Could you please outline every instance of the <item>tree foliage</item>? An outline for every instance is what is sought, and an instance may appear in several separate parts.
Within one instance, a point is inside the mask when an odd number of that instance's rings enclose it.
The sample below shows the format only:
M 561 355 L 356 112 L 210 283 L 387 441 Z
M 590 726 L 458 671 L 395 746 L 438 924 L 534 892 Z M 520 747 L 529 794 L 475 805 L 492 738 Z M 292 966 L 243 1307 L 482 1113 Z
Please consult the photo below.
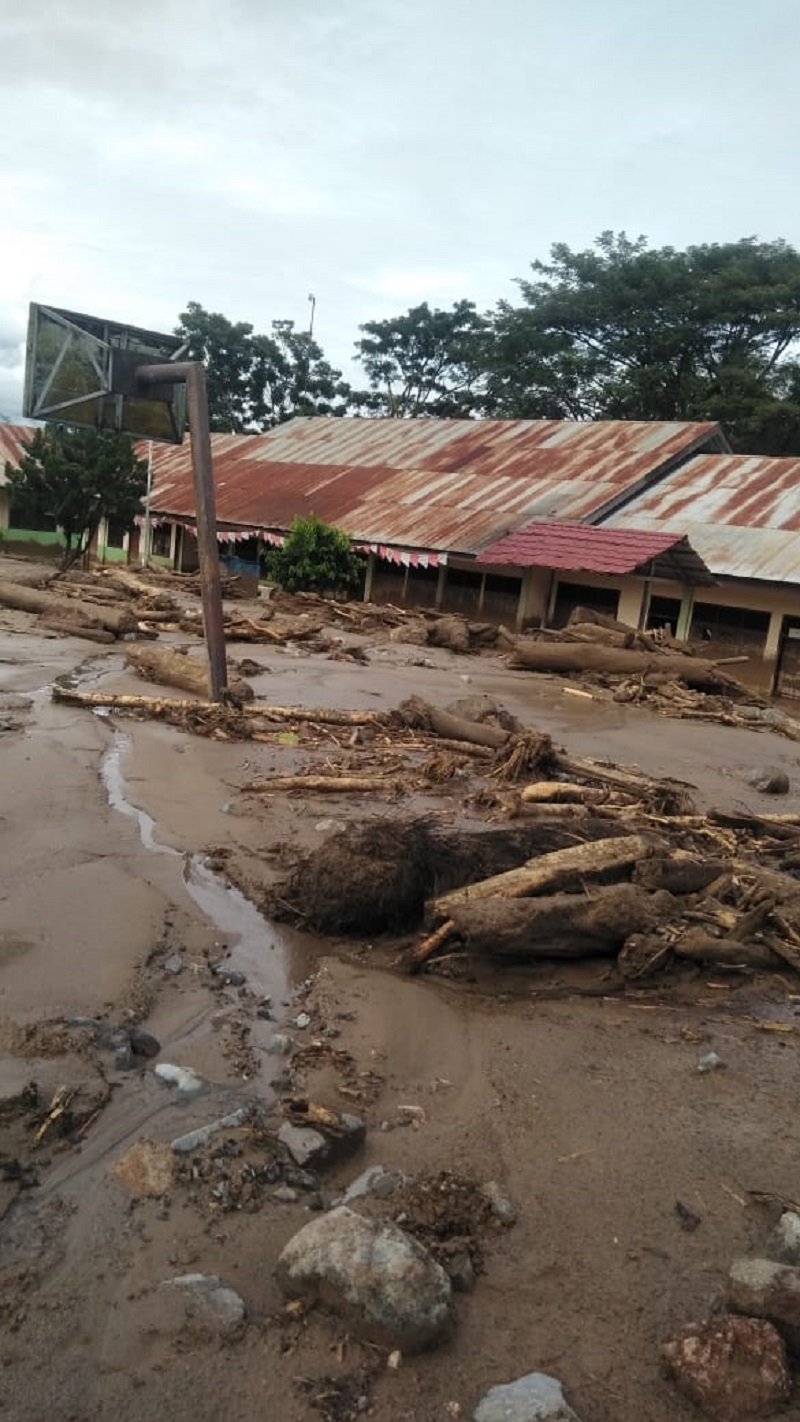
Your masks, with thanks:
M 261 432 L 298 415 L 343 415 L 347 410 L 351 390 L 340 373 L 326 361 L 321 348 L 309 333 L 297 330 L 292 320 L 272 321 L 270 335 L 258 334 L 249 322 L 232 322 L 220 313 L 208 312 L 197 302 L 189 302 L 175 333 L 188 344 L 187 358 L 202 361 L 206 365 L 211 429 L 223 433 Z
M 520 280 L 521 304 L 500 303 L 493 317 L 484 409 L 498 416 L 665 420 L 721 420 L 735 447 L 781 453 L 800 446 L 800 423 L 795 395 L 800 387 L 794 353 L 800 334 L 800 254 L 783 242 L 762 243 L 754 239 L 677 249 L 650 249 L 644 237 L 632 242 L 623 234 L 605 232 L 590 251 L 575 252 L 563 243 L 553 246 L 550 263 L 534 262 L 532 280 Z
M 51 426 L 34 431 L 17 466 L 6 462 L 5 473 L 13 507 L 33 522 L 51 516 L 63 532 L 65 541 L 64 567 L 68 567 L 80 557 L 97 531 L 102 520 L 107 517 L 130 526 L 140 509 L 147 482 L 147 464 L 137 456 L 128 436 Z
M 373 396 L 361 402 L 374 412 L 399 417 L 427 415 L 449 417 L 470 415 L 476 407 L 476 393 L 480 384 L 486 323 L 469 300 L 460 300 L 451 310 L 431 309 L 426 302 L 395 318 L 364 323 L 359 329 L 364 333 L 356 345 L 356 356 L 367 374 Z
M 364 574 L 364 559 L 352 552 L 349 538 L 345 533 L 313 516 L 296 518 L 282 547 L 271 550 L 265 557 L 265 573 L 286 591 L 311 590 L 321 591 L 354 589 L 362 582 Z

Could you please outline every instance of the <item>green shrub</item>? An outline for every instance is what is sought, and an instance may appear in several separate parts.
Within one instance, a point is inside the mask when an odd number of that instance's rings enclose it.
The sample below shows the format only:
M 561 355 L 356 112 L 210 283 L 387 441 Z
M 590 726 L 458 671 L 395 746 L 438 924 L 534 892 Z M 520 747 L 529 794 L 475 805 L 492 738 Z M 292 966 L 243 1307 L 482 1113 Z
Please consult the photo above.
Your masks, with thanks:
M 364 558 L 352 552 L 347 534 L 312 515 L 295 520 L 283 546 L 267 552 L 264 556 L 264 569 L 267 577 L 289 592 L 301 590 L 330 591 L 349 591 L 358 587 L 364 576 Z

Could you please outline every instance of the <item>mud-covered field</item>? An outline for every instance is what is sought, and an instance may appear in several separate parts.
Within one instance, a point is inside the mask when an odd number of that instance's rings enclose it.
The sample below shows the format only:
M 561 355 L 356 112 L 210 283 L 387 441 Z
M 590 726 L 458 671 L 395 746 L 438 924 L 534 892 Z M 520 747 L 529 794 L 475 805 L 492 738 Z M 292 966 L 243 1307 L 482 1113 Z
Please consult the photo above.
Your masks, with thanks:
M 646 992 L 606 993 L 595 969 L 533 971 L 484 963 L 453 975 L 408 976 L 399 966 L 409 938 L 321 938 L 261 913 L 301 854 L 373 816 L 425 815 L 452 832 L 487 825 L 487 814 L 456 795 L 415 790 L 400 801 L 360 795 L 244 795 L 244 784 L 302 764 L 297 746 L 203 739 L 164 724 L 99 715 L 52 701 L 48 687 L 66 673 L 77 687 L 142 691 L 119 652 L 40 631 L 26 612 L 0 612 L 0 1415 L 18 1422 L 251 1421 L 371 1416 L 391 1422 L 468 1418 L 487 1387 L 538 1369 L 558 1377 L 582 1422 L 677 1422 L 697 1415 L 660 1373 L 659 1344 L 681 1326 L 714 1311 L 732 1258 L 761 1248 L 784 1201 L 798 1197 L 796 976 L 699 972 Z M 692 783 L 699 806 L 763 813 L 766 800 L 747 781 L 754 766 L 782 767 L 792 784 L 779 809 L 800 811 L 797 746 L 769 733 L 659 718 L 642 708 L 565 695 L 558 679 L 508 671 L 496 655 L 469 658 L 394 642 L 369 647 L 363 663 L 295 649 L 238 647 L 262 668 L 251 681 L 258 698 L 282 704 L 389 710 L 414 693 L 439 706 L 482 692 L 571 750 Z M 418 1186 L 374 1206 L 388 1219 L 398 1212 L 445 1257 L 454 1239 L 475 1259 L 473 1288 L 457 1295 L 453 1334 L 434 1351 L 387 1366 L 387 1348 L 359 1343 L 352 1330 L 315 1310 L 286 1310 L 273 1268 L 285 1241 L 368 1165 L 381 1163 L 415 1178 Z M 272 1147 L 272 1113 L 287 1098 L 364 1116 L 366 1143 L 321 1172 L 314 1189 L 291 1185 L 291 1167 Z M 166 1307 L 159 1284 L 186 1273 L 217 1274 L 243 1298 L 247 1321 L 225 1338 Z M 238 1112 L 243 1117 L 176 1162 L 166 1146 L 189 1131 Z M 499 1227 L 484 1214 L 480 1186 L 492 1180 L 515 1205 L 516 1224 Z M 450 1181 L 447 1212 L 433 1211 L 425 1182 Z M 155 1074 L 165 1064 L 191 1070 L 190 1091 Z M 699 1074 L 698 1061 L 716 1051 L 725 1068 Z M 29 568 L 6 561 L 2 574 L 24 577 Z

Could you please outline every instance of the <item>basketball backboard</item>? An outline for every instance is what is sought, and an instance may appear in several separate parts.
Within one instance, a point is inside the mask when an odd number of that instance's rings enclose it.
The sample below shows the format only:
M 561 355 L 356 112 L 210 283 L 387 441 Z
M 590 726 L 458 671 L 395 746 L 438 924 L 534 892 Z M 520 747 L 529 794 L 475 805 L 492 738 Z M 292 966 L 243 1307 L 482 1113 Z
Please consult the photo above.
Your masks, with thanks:
M 135 371 L 141 365 L 170 363 L 181 352 L 178 338 L 75 312 L 31 303 L 28 330 L 23 412 L 28 418 L 125 433 L 133 437 L 181 444 L 185 428 L 185 386 L 172 384 L 149 389 L 145 398 L 136 390 Z

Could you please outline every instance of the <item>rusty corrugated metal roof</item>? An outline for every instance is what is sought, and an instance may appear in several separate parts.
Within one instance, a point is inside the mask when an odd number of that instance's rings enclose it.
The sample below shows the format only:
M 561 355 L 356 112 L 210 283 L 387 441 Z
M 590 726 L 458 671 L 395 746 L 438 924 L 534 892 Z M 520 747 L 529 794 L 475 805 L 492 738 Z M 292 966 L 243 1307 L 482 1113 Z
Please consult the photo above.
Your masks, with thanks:
M 0 487 L 5 483 L 5 462 L 16 464 L 21 456 L 25 444 L 35 430 L 35 426 L 17 425 L 1 422 L 0 427 Z
M 344 529 L 353 539 L 424 549 L 472 554 L 521 524 L 535 520 L 581 521 L 599 517 L 602 511 L 697 450 L 725 442 L 715 424 L 620 422 L 416 420 L 296 418 L 263 436 L 212 436 L 218 517 L 222 524 L 287 530 L 296 516 L 313 514 Z M 189 445 L 154 447 L 153 513 L 193 519 L 195 510 Z
M 604 527 L 650 529 L 655 531 L 684 533 L 712 571 L 722 577 L 800 583 L 800 459 L 736 455 L 696 455 L 651 488 L 635 496 L 627 506 L 602 523 Z

